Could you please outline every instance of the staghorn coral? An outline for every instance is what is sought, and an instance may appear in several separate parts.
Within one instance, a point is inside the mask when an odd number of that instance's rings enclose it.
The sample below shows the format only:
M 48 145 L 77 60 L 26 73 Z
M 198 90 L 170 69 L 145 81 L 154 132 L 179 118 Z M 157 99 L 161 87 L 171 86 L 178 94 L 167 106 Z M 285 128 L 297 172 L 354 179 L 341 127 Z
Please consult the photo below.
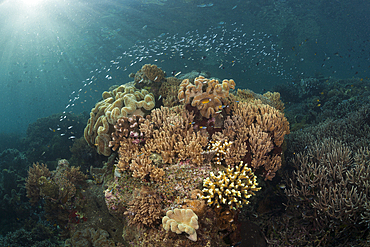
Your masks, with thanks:
M 188 238 L 193 241 L 197 241 L 197 235 L 196 231 L 199 227 L 198 222 L 198 216 L 190 209 L 173 209 L 175 210 L 171 210 L 167 211 L 166 216 L 164 216 L 162 220 L 163 228 L 167 231 L 171 230 L 173 232 L 177 232 L 175 233 L 180 234 L 184 232 L 188 234 L 189 234 Z
M 185 104 L 190 104 L 195 107 L 200 111 L 201 115 L 207 118 L 214 117 L 218 114 L 223 104 L 221 99 L 226 99 L 229 95 L 229 90 L 235 88 L 235 83 L 232 79 L 230 80 L 223 80 L 221 85 L 218 80 L 212 79 L 212 80 L 204 78 L 202 75 L 194 79 L 194 85 L 187 79 L 183 80 L 181 84 L 178 93 L 178 97 L 179 101 L 184 101 Z M 207 88 L 203 92 L 203 85 L 207 85 Z
M 286 181 L 288 187 L 285 191 L 289 198 L 289 205 L 294 204 L 306 209 L 302 215 L 304 219 L 308 220 L 321 229 L 335 230 L 338 238 L 342 234 L 348 236 L 345 232 L 353 227 L 357 228 L 360 223 L 364 227 L 368 227 L 368 203 L 370 199 L 370 188 L 369 186 L 370 172 L 369 148 L 362 148 L 355 153 L 345 144 L 330 138 L 320 141 L 316 141 L 311 145 L 308 146 L 305 152 L 297 154 L 293 161 L 297 170 L 294 173 L 292 178 Z M 340 225 L 346 225 L 349 227 L 341 228 L 336 228 Z
M 230 210 L 234 209 L 235 210 L 242 207 L 243 204 L 249 204 L 248 198 L 255 194 L 253 193 L 261 189 L 255 186 L 259 185 L 256 180 L 256 177 L 250 168 L 249 168 L 241 161 L 239 165 L 237 165 L 233 168 L 229 167 L 224 171 L 219 171 L 219 175 L 217 176 L 211 171 L 210 176 L 203 181 L 203 186 L 204 186 L 202 199 L 207 200 L 208 205 L 215 205 L 218 209 L 222 206 L 226 206 L 230 208 Z
M 84 131 L 84 136 L 89 145 L 97 148 L 98 153 L 107 156 L 111 155 L 111 151 L 109 144 L 111 138 L 110 136 L 113 131 L 113 127 L 119 118 L 132 116 L 133 115 L 144 115 L 143 109 L 148 111 L 154 108 L 155 104 L 155 100 L 153 95 L 144 89 L 139 90 L 132 86 L 121 85 L 110 92 L 106 91 L 102 93 L 103 100 L 97 103 L 91 111 L 90 116 Z
M 163 213 L 161 202 L 162 200 L 159 195 L 153 192 L 148 190 L 144 185 L 141 189 L 131 202 L 128 203 L 129 206 L 124 214 L 128 217 L 128 225 L 135 225 L 142 228 L 147 227 L 151 228 L 156 226 L 159 222 L 160 218 L 162 217 Z

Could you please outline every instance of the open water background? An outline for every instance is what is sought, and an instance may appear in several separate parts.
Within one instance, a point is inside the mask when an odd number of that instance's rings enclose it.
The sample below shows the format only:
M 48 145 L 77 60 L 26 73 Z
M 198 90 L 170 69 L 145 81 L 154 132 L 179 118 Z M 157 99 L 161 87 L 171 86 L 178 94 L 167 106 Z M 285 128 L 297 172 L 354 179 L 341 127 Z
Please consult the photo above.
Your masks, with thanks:
M 170 76 L 172 72 L 184 74 L 193 70 L 209 71 L 212 77 L 235 79 L 238 88 L 249 88 L 258 93 L 268 90 L 278 83 L 291 83 L 306 77 L 322 76 L 340 78 L 368 78 L 370 67 L 370 2 L 365 0 L 344 1 L 340 0 L 269 0 L 253 1 L 237 0 L 221 1 L 188 0 L 106 1 L 47 0 L 31 4 L 20 0 L 0 2 L 0 88 L 1 92 L 0 103 L 0 131 L 4 133 L 15 133 L 24 134 L 29 124 L 42 117 L 57 113 L 69 112 L 78 113 L 90 110 L 101 97 L 101 93 L 112 85 L 130 82 L 129 74 L 134 73 L 147 63 L 157 64 Z

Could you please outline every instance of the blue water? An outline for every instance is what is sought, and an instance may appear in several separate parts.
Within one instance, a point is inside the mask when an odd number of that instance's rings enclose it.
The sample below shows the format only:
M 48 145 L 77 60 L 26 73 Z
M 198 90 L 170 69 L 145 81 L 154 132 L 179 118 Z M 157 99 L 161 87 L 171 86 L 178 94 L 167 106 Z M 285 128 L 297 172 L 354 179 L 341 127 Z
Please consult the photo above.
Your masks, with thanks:
M 208 70 L 214 76 L 221 78 L 234 78 L 239 88 L 249 88 L 256 91 L 268 90 L 275 84 L 301 76 L 312 76 L 317 72 L 338 78 L 367 77 L 369 73 L 369 26 L 367 22 L 370 10 L 369 1 L 226 1 L 104 1 L 43 1 L 27 4 L 19 0 L 18 3 L 9 1 L 2 2 L 0 6 L 0 29 L 1 64 L 0 68 L 1 106 L 0 112 L 2 117 L 0 128 L 5 133 L 25 133 L 28 124 L 39 118 L 64 111 L 73 92 L 83 88 L 71 112 L 89 111 L 100 98 L 101 92 L 114 84 L 121 84 L 129 81 L 128 74 L 137 71 L 144 63 L 155 63 L 168 73 L 173 70 L 187 72 L 196 69 Z M 159 47 L 157 53 L 153 53 L 151 58 L 145 58 L 130 67 L 132 60 L 146 55 L 134 49 L 134 45 L 139 43 L 146 47 L 155 39 L 165 41 L 170 47 L 174 40 L 165 38 L 177 35 L 176 41 L 188 36 L 187 32 L 201 35 L 192 45 L 193 55 L 185 54 L 183 59 L 178 55 L 170 58 L 169 53 Z M 209 37 L 216 33 L 219 37 L 226 31 L 221 51 L 216 55 L 214 49 L 209 51 L 198 47 L 207 31 Z M 112 60 L 115 60 L 125 52 L 131 52 L 132 57 L 119 58 L 119 68 L 107 73 Z M 237 41 L 244 43 L 255 37 L 254 46 L 247 44 L 234 47 L 230 39 L 241 34 L 246 35 Z M 260 55 L 264 43 L 270 49 L 272 44 L 276 45 L 274 54 Z M 242 52 L 249 49 L 262 59 L 251 62 L 252 58 Z M 98 80 L 84 88 L 84 81 L 94 75 Z M 279 62 L 273 61 L 279 52 Z M 230 47 L 228 53 L 225 48 L 227 43 Z M 105 78 L 108 74 L 112 75 L 112 79 Z M 167 53 L 162 55 L 155 55 L 161 52 Z M 102 71 L 99 75 L 94 71 Z

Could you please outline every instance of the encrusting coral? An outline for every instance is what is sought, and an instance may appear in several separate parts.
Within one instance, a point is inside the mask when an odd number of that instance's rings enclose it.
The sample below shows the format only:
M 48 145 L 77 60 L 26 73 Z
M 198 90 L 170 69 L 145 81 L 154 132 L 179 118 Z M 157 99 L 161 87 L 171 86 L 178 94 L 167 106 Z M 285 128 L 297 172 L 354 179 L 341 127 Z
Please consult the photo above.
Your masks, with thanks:
M 206 178 L 203 182 L 204 189 L 202 198 L 206 200 L 208 205 L 214 205 L 218 208 L 225 206 L 231 209 L 235 210 L 242 207 L 243 204 L 249 204 L 248 200 L 254 193 L 260 189 L 256 180 L 256 177 L 250 168 L 248 168 L 241 160 L 240 164 L 232 168 L 230 166 L 224 171 L 219 171 L 219 175 L 217 176 L 212 172 L 210 173 L 210 177 Z
M 202 75 L 194 79 L 194 85 L 187 79 L 183 80 L 181 84 L 178 93 L 178 98 L 181 103 L 182 100 L 186 104 L 191 103 L 192 106 L 197 108 L 200 111 L 201 115 L 207 118 L 214 117 L 219 114 L 221 109 L 223 105 L 222 99 L 226 99 L 229 95 L 229 90 L 235 88 L 235 84 L 234 80 L 223 80 L 221 85 L 218 80 L 212 79 L 212 80 L 204 78 Z M 207 88 L 203 92 L 203 86 L 207 84 Z
M 84 131 L 84 136 L 89 145 L 97 148 L 97 153 L 107 156 L 111 155 L 111 150 L 109 146 L 109 143 L 111 139 L 111 134 L 113 131 L 113 127 L 119 118 L 128 117 L 135 115 L 144 115 L 144 111 L 148 111 L 154 108 L 155 104 L 154 95 L 143 89 L 139 90 L 132 86 L 121 85 L 111 91 L 106 91 L 102 93 L 103 100 L 97 103 L 90 113 L 90 118 Z
M 198 216 L 190 209 L 173 209 L 175 210 L 171 210 L 167 211 L 166 216 L 164 216 L 162 220 L 163 228 L 167 231 L 171 230 L 173 232 L 180 234 L 184 232 L 188 234 L 188 238 L 193 241 L 197 241 L 197 235 L 196 231 L 199 227 L 198 222 Z

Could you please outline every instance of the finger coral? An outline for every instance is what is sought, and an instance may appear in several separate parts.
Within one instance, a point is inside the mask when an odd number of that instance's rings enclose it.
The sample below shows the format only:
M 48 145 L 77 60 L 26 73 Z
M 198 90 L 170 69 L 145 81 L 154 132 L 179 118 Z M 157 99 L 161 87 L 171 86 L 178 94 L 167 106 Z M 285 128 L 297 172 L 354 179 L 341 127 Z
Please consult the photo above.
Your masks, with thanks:
M 89 145 L 97 148 L 97 153 L 107 156 L 111 155 L 111 150 L 108 143 L 111 141 L 111 134 L 113 131 L 113 127 L 119 118 L 128 117 L 135 115 L 144 115 L 144 111 L 153 109 L 155 105 L 154 95 L 143 89 L 139 90 L 132 86 L 121 85 L 111 91 L 106 91 L 102 93 L 103 100 L 97 103 L 90 113 L 90 118 L 84 131 L 84 136 Z
M 198 222 L 198 216 L 190 209 L 173 209 L 175 210 L 171 210 L 167 211 L 166 216 L 164 216 L 162 220 L 163 228 L 167 231 L 171 230 L 173 232 L 180 234 L 184 232 L 188 234 L 188 238 L 193 241 L 197 241 L 197 235 L 196 231 L 199 227 Z
M 229 95 L 229 90 L 235 88 L 235 84 L 234 80 L 223 80 L 221 85 L 218 80 L 212 79 L 212 80 L 204 78 L 202 75 L 194 79 L 194 85 L 187 79 L 183 80 L 181 84 L 178 93 L 178 97 L 179 101 L 184 101 L 185 105 L 191 103 L 192 106 L 197 108 L 200 112 L 202 116 L 207 117 L 205 118 L 215 117 L 221 108 L 223 104 L 221 99 L 226 99 Z M 203 85 L 207 85 L 207 88 L 203 92 Z
M 210 176 L 203 181 L 203 191 L 204 195 L 201 197 L 207 201 L 208 205 L 215 205 L 218 209 L 222 206 L 226 206 L 230 208 L 235 210 L 242 207 L 243 204 L 249 204 L 248 200 L 254 193 L 256 191 L 260 190 L 260 189 L 256 180 L 256 177 L 250 168 L 249 168 L 241 162 L 233 168 L 229 167 L 224 171 L 219 171 L 218 177 L 211 171 Z

